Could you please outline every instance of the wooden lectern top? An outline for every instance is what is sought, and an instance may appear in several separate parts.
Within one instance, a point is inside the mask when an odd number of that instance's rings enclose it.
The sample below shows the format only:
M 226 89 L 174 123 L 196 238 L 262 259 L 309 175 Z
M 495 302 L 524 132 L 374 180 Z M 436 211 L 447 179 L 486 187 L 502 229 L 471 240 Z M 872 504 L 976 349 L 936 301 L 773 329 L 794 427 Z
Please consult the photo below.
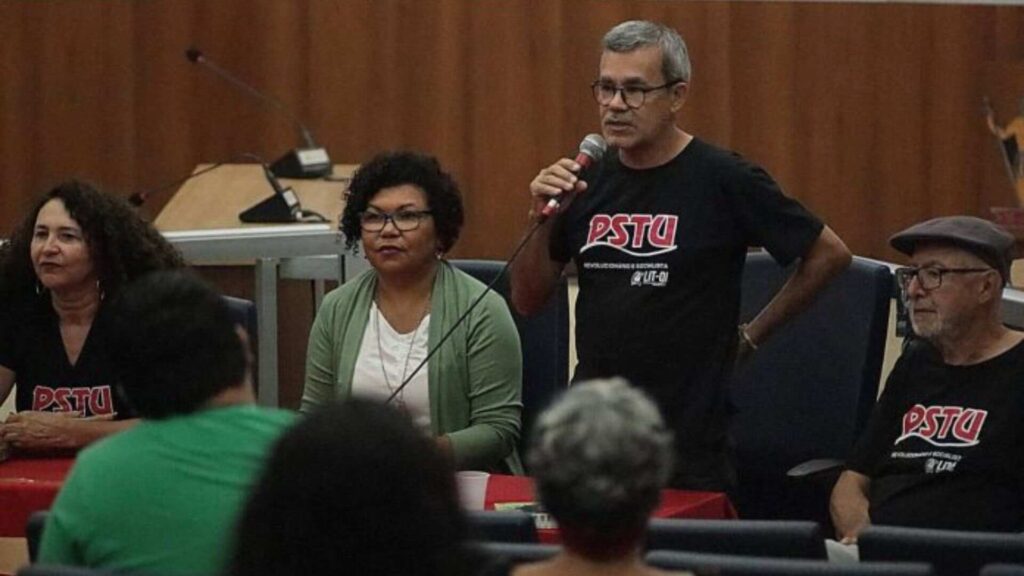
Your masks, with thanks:
M 226 164 L 187 181 L 173 196 L 159 213 L 154 222 L 155 227 L 162 232 L 186 230 L 224 229 L 266 226 L 241 222 L 238 217 L 240 213 L 272 195 L 274 191 L 267 181 L 262 167 L 257 164 Z M 309 180 L 281 179 L 282 186 L 293 188 L 303 209 L 318 212 L 328 219 L 335 228 L 343 207 L 343 194 L 357 165 L 334 165 L 333 180 Z M 193 173 L 204 169 L 211 165 L 198 165 Z

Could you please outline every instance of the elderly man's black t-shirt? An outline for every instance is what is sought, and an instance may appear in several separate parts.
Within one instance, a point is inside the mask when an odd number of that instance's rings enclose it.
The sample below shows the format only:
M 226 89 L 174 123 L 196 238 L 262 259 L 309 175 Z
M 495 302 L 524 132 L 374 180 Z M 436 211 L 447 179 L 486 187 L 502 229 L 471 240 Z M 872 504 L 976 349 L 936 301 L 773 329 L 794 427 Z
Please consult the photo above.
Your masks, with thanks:
M 849 459 L 848 467 L 871 478 L 869 515 L 872 523 L 961 530 L 1024 531 L 1024 342 L 988 361 L 968 366 L 947 366 L 934 348 L 918 341 L 897 362 L 866 430 Z
M 824 225 L 792 198 L 786 197 L 768 173 L 737 155 L 696 139 L 667 164 L 647 170 L 633 170 L 619 163 L 616 150 L 609 150 L 588 187 L 554 223 L 551 258 L 563 262 L 574 259 L 579 273 L 579 293 L 576 304 L 576 345 L 579 361 L 574 376 L 575 380 L 622 375 L 652 395 L 674 433 L 682 479 L 673 485 L 686 488 L 718 490 L 729 488 L 725 460 L 728 413 L 727 389 L 736 343 L 741 279 L 747 248 L 763 245 L 783 266 L 804 255 L 819 236 Z
M 23 411 L 73 412 L 85 416 L 115 415 L 116 419 L 130 418 L 133 414 L 119 393 L 114 369 L 107 352 L 106 338 L 108 331 L 105 308 L 102 303 L 76 363 L 71 365 L 62 342 L 58 318 L 47 295 L 43 294 L 29 306 L 18 309 L 10 308 L 0 311 L 0 364 L 16 373 L 16 410 Z

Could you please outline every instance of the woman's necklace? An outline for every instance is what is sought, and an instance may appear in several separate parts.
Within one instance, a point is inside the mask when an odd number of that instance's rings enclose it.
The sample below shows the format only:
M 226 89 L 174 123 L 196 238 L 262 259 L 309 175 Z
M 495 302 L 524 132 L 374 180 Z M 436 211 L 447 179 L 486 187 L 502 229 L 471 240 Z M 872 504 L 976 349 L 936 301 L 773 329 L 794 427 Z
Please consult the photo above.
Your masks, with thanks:
M 379 362 L 384 381 L 390 397 L 395 393 L 396 387 L 392 386 L 385 363 L 381 338 L 381 318 L 383 315 L 379 302 L 375 300 L 376 308 L 376 313 L 374 317 Z M 421 326 L 425 317 L 429 313 L 430 305 L 430 298 L 428 297 L 427 304 L 422 313 L 410 339 L 408 348 L 406 352 L 401 378 L 398 382 L 399 387 L 405 383 L 412 352 Z M 405 410 L 404 397 L 404 389 L 398 393 L 396 400 L 397 404 L 401 409 Z

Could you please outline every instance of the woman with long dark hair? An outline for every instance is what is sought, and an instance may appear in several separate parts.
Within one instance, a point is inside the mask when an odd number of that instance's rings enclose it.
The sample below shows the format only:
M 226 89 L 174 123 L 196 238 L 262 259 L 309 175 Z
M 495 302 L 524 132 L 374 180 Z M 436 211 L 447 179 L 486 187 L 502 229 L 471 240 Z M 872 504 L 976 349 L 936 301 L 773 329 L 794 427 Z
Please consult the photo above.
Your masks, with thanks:
M 184 266 L 180 254 L 124 200 L 99 191 L 88 184 L 72 180 L 51 189 L 37 201 L 0 252 L 0 401 L 6 398 L 17 384 L 16 410 L 0 428 L 0 440 L 13 447 L 30 450 L 75 449 L 130 425 L 132 412 L 118 393 L 113 368 L 105 348 L 107 304 L 132 280 L 154 270 Z

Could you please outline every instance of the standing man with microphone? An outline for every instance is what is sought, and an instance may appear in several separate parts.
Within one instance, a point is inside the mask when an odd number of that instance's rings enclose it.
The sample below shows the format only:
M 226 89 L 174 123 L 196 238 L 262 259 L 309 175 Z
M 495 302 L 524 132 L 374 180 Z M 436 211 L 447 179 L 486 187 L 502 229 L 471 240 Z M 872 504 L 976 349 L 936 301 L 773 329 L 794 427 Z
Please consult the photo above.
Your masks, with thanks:
M 511 269 L 512 301 L 521 314 L 539 311 L 551 294 L 567 262 L 574 259 L 580 276 L 576 312 L 576 346 L 579 358 L 574 381 L 623 375 L 652 395 L 676 437 L 676 467 L 672 487 L 728 492 L 736 483 L 727 434 L 728 414 L 727 382 L 737 357 L 743 358 L 768 339 L 772 332 L 811 302 L 818 291 L 848 266 L 852 255 L 839 237 L 795 200 L 784 195 L 777 183 L 761 168 L 689 134 L 676 124 L 676 115 L 684 105 L 691 75 L 686 46 L 676 31 L 654 22 L 630 21 L 615 26 L 604 36 L 599 77 L 592 86 L 609 152 L 583 175 L 577 162 L 564 158 L 543 169 L 531 183 L 530 225 L 540 227 Z M 747 325 L 737 327 L 741 281 L 746 252 L 749 246 L 764 246 L 782 266 L 799 259 L 799 266 L 776 297 Z M 544 212 L 553 197 L 559 205 L 550 218 Z

